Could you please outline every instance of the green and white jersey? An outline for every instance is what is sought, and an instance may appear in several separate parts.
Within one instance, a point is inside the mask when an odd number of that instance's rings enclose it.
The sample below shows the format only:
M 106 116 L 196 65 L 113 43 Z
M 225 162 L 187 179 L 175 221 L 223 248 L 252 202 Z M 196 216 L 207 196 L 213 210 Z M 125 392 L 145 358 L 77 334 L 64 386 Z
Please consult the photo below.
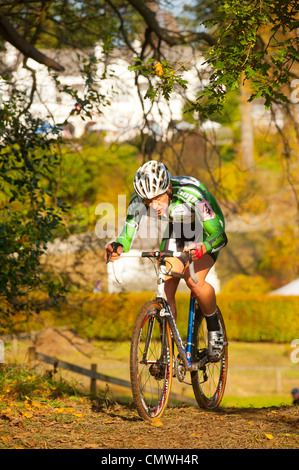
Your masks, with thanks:
M 164 249 L 166 240 L 171 239 L 179 239 L 189 243 L 192 241 L 203 241 L 208 253 L 213 254 L 216 258 L 219 251 L 227 242 L 227 238 L 225 232 L 225 223 L 223 214 L 215 198 L 200 181 L 192 177 L 186 176 L 177 176 L 171 178 L 172 188 L 172 194 L 167 214 L 161 217 L 167 219 L 169 223 L 162 242 L 160 249 Z M 135 193 L 130 201 L 128 208 L 126 221 L 122 231 L 116 241 L 122 244 L 125 252 L 129 251 L 142 217 L 147 214 L 148 209 L 143 200 Z

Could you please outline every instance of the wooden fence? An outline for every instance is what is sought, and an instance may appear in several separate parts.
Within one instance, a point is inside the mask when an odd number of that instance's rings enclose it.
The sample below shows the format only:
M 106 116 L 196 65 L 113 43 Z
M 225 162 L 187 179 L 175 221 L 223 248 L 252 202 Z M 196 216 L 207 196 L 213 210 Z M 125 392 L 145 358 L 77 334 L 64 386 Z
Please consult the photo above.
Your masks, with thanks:
M 97 364 L 91 364 L 91 369 L 84 368 L 58 359 L 54 357 L 51 357 L 41 353 L 37 352 L 35 347 L 31 347 L 28 349 L 29 363 L 30 368 L 34 368 L 37 361 L 39 361 L 53 365 L 55 373 L 58 368 L 68 370 L 85 376 L 90 377 L 90 392 L 95 395 L 96 391 L 96 381 L 98 380 L 117 385 L 124 387 L 130 388 L 131 386 L 129 381 L 124 380 L 116 378 L 97 372 Z
M 35 368 L 37 361 L 38 361 L 53 365 L 54 369 L 54 373 L 59 368 L 71 371 L 85 376 L 90 377 L 90 393 L 94 395 L 96 394 L 96 382 L 97 380 L 127 388 L 131 388 L 131 384 L 129 381 L 113 377 L 97 372 L 97 364 L 91 364 L 91 369 L 84 368 L 58 359 L 54 357 L 51 357 L 41 353 L 37 352 L 35 347 L 33 346 L 28 348 L 29 366 L 31 369 Z M 171 392 L 171 396 L 174 400 L 191 404 L 196 405 L 195 399 L 184 396 Z
M 38 361 L 53 365 L 55 373 L 58 368 L 68 370 L 85 376 L 90 377 L 90 394 L 96 394 L 96 382 L 97 380 L 127 388 L 131 388 L 131 385 L 129 381 L 113 377 L 97 372 L 97 364 L 91 364 L 91 368 L 89 369 L 78 366 L 38 352 L 34 346 L 28 349 L 29 364 L 30 368 L 34 368 L 37 361 Z M 228 386 L 230 381 L 230 373 L 234 370 L 254 370 L 258 371 L 263 370 L 269 370 L 273 371 L 273 374 L 276 379 L 276 392 L 279 393 L 282 391 L 282 372 L 286 370 L 295 370 L 291 367 L 267 366 L 229 366 L 228 382 Z M 180 402 L 187 402 L 191 404 L 196 404 L 196 401 L 192 398 L 171 392 L 171 398 Z

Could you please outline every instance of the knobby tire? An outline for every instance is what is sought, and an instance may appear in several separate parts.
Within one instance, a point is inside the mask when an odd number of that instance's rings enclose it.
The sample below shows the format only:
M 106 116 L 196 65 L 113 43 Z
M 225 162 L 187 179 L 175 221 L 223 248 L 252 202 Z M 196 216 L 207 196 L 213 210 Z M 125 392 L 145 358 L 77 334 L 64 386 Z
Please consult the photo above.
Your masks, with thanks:
M 224 340 L 225 344 L 223 357 L 217 362 L 210 362 L 204 367 L 197 371 L 191 372 L 191 381 L 195 397 L 199 407 L 211 410 L 218 408 L 222 400 L 225 388 L 228 368 L 228 351 L 226 330 L 222 314 L 218 307 L 218 320 L 224 334 Z M 207 334 L 206 321 L 198 305 L 196 305 L 196 310 L 194 326 L 194 341 L 193 360 L 194 362 L 197 355 L 204 354 L 207 350 Z
M 153 300 L 145 304 L 140 310 L 136 319 L 131 341 L 130 360 L 130 376 L 133 399 L 137 410 L 142 419 L 149 420 L 162 417 L 167 407 L 171 389 L 173 370 L 173 355 L 170 329 L 167 321 L 167 317 L 160 316 L 160 312 L 162 308 L 162 304 L 158 301 Z

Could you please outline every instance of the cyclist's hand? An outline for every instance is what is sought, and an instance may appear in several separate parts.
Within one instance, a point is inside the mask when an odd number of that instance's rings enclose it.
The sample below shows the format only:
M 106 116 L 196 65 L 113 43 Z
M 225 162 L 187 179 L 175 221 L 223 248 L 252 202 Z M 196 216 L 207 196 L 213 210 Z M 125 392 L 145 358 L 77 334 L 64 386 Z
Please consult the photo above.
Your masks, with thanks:
M 207 250 L 204 244 L 202 243 L 191 243 L 191 244 L 185 247 L 184 246 L 183 252 L 185 252 L 187 253 L 191 251 L 192 260 L 193 262 L 201 258 L 207 251 Z
M 108 263 L 109 261 L 113 262 L 120 258 L 120 256 L 123 250 L 123 245 L 119 243 L 115 242 L 111 242 L 113 243 L 107 245 L 106 250 L 106 262 Z

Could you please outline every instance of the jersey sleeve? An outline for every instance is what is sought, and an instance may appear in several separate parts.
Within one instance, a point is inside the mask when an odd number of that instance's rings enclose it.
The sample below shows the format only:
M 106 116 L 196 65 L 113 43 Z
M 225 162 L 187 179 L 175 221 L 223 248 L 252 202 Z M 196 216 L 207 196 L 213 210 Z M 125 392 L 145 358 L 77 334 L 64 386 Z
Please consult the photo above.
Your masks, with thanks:
M 207 253 L 213 253 L 218 251 L 222 248 L 227 244 L 227 237 L 221 219 L 218 219 L 217 216 L 212 219 L 203 223 L 204 230 L 207 234 L 207 238 L 205 239 L 204 244 L 207 250 Z
M 207 200 L 203 199 L 196 206 L 197 211 L 199 212 L 203 228 L 204 240 L 204 244 L 207 250 L 207 253 L 213 253 L 217 252 L 227 244 L 227 237 L 225 232 L 225 228 L 224 219 L 222 212 L 215 200 L 214 202 L 214 209 L 212 206 Z
M 135 195 L 131 199 L 128 207 L 126 220 L 121 232 L 117 237 L 116 242 L 121 243 L 124 248 L 124 252 L 128 252 L 134 239 L 140 223 L 142 216 L 146 214 L 146 207 L 144 203 Z

